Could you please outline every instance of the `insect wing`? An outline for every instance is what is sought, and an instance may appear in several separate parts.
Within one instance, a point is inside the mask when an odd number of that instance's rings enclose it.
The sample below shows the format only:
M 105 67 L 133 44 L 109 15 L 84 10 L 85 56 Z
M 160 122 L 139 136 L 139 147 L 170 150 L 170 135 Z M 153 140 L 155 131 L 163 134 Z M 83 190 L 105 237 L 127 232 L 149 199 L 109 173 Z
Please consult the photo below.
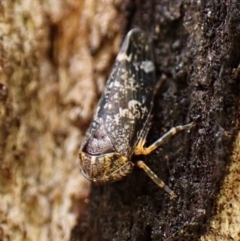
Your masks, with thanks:
M 134 29 L 129 32 L 124 41 L 116 60 L 111 74 L 107 84 L 105 92 L 99 104 L 98 118 L 102 118 L 105 130 L 117 152 L 118 152 L 125 156 L 131 155 L 134 147 L 138 141 L 150 115 L 153 103 L 153 97 L 154 89 L 156 84 L 154 62 L 151 44 L 148 42 L 146 34 L 142 31 L 138 29 Z
M 128 157 L 132 154 L 133 150 L 141 135 L 147 123 L 152 110 L 154 89 L 156 84 L 154 61 L 152 47 L 147 38 L 146 34 L 141 29 L 132 29 L 127 35 L 124 41 L 117 57 L 111 74 L 107 82 L 105 90 L 100 100 L 92 123 L 88 130 L 86 137 L 82 145 L 82 149 L 88 141 L 91 136 L 103 125 L 106 133 L 116 151 L 122 155 Z

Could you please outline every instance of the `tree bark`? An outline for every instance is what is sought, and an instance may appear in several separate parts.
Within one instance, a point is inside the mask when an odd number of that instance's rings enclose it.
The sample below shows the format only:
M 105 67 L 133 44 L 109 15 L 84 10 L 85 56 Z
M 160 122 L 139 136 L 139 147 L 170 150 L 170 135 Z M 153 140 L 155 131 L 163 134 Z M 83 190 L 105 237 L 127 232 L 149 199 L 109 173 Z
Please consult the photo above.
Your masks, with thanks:
M 240 26 L 239 17 L 240 5 L 235 1 L 128 1 L 124 3 L 123 14 L 127 18 L 126 31 L 134 27 L 138 27 L 146 31 L 155 45 L 156 66 L 158 79 L 165 75 L 166 83 L 158 95 L 155 102 L 154 117 L 151 130 L 148 137 L 149 144 L 155 140 L 173 126 L 194 121 L 197 127 L 189 133 L 181 133 L 153 154 L 145 159 L 146 163 L 162 178 L 167 182 L 179 197 L 175 200 L 170 200 L 168 194 L 151 182 L 141 170 L 135 170 L 131 175 L 121 182 L 103 186 L 92 186 L 89 202 L 85 215 L 80 217 L 79 224 L 75 229 L 72 236 L 72 240 L 107 240 L 153 240 L 157 241 L 162 240 L 168 241 L 173 240 L 239 240 L 239 204 L 238 197 L 240 184 L 238 180 L 239 170 L 239 118 L 239 67 L 240 53 L 239 48 Z
M 240 240 L 239 231 L 240 213 L 238 196 L 240 191 L 239 175 L 240 171 L 239 96 L 240 77 L 239 73 L 240 51 L 239 45 L 240 29 L 240 6 L 237 1 L 188 1 L 184 0 L 160 1 L 123 1 L 119 0 L 101 1 L 73 1 L 69 0 L 55 1 L 0 1 L 0 54 L 0 200 L 0 240 L 69 240 L 71 235 L 71 240 L 135 240 L 139 241 L 148 240 Z M 197 124 L 193 130 L 180 133 L 169 142 L 144 159 L 154 172 L 164 180 L 179 197 L 170 201 L 168 194 L 152 183 L 143 171 L 135 168 L 133 173 L 120 182 L 98 186 L 92 185 L 89 195 L 89 183 L 81 175 L 78 168 L 78 148 L 95 111 L 96 104 L 103 90 L 107 78 L 123 37 L 132 27 L 138 27 L 146 31 L 153 43 L 158 79 L 165 78 L 165 83 L 156 96 L 152 126 L 147 141 L 151 143 L 173 126 L 193 121 Z
M 119 23 L 114 19 L 117 15 L 117 4 L 94 1 L 30 1 L 26 0 L 16 1 L 0 1 L 1 18 L 0 33 L 1 39 L 0 113 L 0 240 L 69 240 L 71 230 L 76 223 L 77 218 L 85 204 L 86 198 L 89 192 L 89 183 L 81 175 L 78 166 L 78 150 L 84 132 L 92 117 L 95 104 L 104 85 L 105 74 L 119 45 Z

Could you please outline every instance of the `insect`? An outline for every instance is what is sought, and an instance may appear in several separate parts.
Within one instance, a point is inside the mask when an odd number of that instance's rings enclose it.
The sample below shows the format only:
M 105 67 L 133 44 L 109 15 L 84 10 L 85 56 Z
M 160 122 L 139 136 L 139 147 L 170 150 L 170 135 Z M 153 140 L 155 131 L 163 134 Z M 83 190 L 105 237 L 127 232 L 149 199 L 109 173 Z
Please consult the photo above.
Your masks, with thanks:
M 132 29 L 127 35 L 123 43 L 114 65 L 112 72 L 107 82 L 105 90 L 98 104 L 97 110 L 92 122 L 86 134 L 86 136 L 80 148 L 79 154 L 81 171 L 86 178 L 96 183 L 103 183 L 117 181 L 121 179 L 132 171 L 135 165 L 143 169 L 152 180 L 160 187 L 169 193 L 171 197 L 175 197 L 174 193 L 161 179 L 156 176 L 144 162 L 140 160 L 135 163 L 132 162 L 132 156 L 139 155 L 148 155 L 174 135 L 178 132 L 192 127 L 193 123 L 174 127 L 148 147 L 145 147 L 146 139 L 150 125 L 149 125 L 153 103 L 155 89 L 157 85 L 152 47 L 146 36 L 145 32 L 139 29 Z

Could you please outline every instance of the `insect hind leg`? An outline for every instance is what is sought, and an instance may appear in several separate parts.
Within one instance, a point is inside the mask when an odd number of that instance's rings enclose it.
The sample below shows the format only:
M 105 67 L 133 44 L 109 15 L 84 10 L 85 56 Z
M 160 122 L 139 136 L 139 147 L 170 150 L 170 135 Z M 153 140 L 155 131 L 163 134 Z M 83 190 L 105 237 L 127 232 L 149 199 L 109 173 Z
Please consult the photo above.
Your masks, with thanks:
M 177 195 L 162 181 L 148 166 L 142 161 L 138 161 L 137 164 L 138 167 L 143 169 L 148 176 L 161 188 L 165 190 L 170 195 L 170 199 L 173 199 L 177 197 Z
M 181 125 L 174 127 L 173 127 L 166 133 L 152 144 L 148 147 L 145 148 L 144 145 L 146 140 L 143 140 L 141 139 L 135 149 L 134 152 L 135 155 L 147 155 L 154 151 L 157 148 L 161 145 L 169 140 L 169 139 L 180 131 L 182 131 L 188 129 L 189 129 L 195 126 L 195 125 L 193 122 L 185 125 Z

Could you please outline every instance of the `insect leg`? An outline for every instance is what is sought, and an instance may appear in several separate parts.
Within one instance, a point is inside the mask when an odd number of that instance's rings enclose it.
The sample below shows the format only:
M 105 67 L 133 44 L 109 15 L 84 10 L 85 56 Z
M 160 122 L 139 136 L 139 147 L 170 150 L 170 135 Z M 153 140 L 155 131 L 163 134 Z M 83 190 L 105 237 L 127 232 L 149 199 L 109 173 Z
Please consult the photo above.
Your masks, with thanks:
M 158 177 L 143 161 L 138 161 L 137 164 L 138 167 L 143 169 L 146 173 L 159 187 L 163 189 L 167 192 L 169 193 L 170 197 L 170 199 L 173 199 L 177 197 L 175 193 Z
M 177 126 L 172 128 L 166 133 L 152 144 L 148 147 L 144 147 L 145 142 L 146 141 L 141 139 L 135 149 L 134 152 L 135 155 L 147 155 L 149 154 L 165 142 L 167 141 L 173 136 L 180 131 L 187 129 L 189 129 L 195 126 L 195 124 L 193 123 L 189 123 L 191 124 Z

